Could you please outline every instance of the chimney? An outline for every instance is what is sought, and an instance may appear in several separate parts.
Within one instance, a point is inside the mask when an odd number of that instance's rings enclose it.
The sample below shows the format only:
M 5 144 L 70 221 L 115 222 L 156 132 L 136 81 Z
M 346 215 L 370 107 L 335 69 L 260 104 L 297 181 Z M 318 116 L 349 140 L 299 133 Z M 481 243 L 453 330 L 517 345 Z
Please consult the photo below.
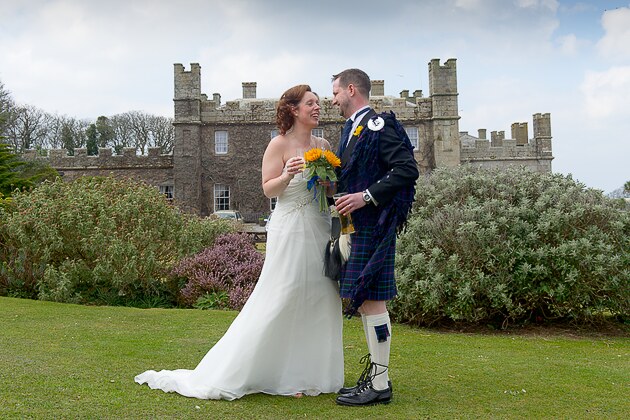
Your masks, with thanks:
M 487 130 L 485 129 L 478 129 L 478 138 L 484 140 L 488 139 L 486 138 L 487 134 Z
M 371 83 L 371 96 L 384 96 L 384 80 L 372 80 Z
M 255 99 L 256 97 L 256 89 L 257 83 L 255 82 L 242 82 L 243 98 L 244 99 Z

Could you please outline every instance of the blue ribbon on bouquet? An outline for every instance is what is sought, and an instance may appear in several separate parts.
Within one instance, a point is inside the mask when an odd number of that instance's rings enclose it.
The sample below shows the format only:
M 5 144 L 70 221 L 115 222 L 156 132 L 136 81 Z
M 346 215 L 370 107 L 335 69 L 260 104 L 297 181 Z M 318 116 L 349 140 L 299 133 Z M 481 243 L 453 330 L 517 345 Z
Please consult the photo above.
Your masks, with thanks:
M 320 178 L 316 175 L 315 175 L 307 181 L 307 188 L 309 191 L 316 185 L 317 181 Z M 315 199 L 316 197 L 316 190 L 315 188 L 314 197 Z

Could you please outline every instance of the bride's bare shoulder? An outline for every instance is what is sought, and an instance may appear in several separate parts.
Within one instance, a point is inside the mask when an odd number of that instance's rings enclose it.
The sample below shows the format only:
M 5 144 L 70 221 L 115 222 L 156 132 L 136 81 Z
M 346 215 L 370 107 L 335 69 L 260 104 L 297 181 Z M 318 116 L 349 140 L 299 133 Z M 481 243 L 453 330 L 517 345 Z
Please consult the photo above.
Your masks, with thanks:
M 331 150 L 331 146 L 329 142 L 325 139 L 326 138 L 313 136 L 314 140 L 318 147 L 323 149 L 330 150 Z

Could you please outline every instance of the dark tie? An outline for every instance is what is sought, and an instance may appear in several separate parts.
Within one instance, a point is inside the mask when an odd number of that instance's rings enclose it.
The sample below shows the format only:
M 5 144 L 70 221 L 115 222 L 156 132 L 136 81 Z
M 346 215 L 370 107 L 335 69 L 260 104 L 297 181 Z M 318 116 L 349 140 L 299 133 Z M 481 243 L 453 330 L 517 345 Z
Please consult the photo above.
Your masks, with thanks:
M 353 122 L 350 118 L 346 120 L 346 121 L 343 128 L 340 140 L 339 151 L 339 157 L 340 159 L 345 150 L 353 123 Z

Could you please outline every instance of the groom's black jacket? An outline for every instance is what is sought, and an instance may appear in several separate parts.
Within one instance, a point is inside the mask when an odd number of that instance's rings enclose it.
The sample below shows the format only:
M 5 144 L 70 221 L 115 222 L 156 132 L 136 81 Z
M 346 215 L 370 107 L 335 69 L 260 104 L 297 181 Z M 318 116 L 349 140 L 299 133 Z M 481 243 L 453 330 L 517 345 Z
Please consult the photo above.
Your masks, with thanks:
M 419 175 L 417 165 L 413 157 L 406 148 L 401 138 L 398 137 L 393 127 L 388 124 L 386 124 L 381 133 L 379 141 L 379 158 L 383 167 L 388 169 L 383 174 L 379 174 L 379 179 L 367 188 L 376 202 L 380 205 L 384 204 L 391 200 L 400 189 L 414 183 Z M 341 158 L 341 170 L 350 161 L 358 136 L 353 135 Z M 360 124 L 364 130 L 368 130 L 367 124 L 369 120 L 375 116 L 376 112 L 371 108 L 367 113 L 363 115 Z M 340 179 L 337 191 L 343 192 L 347 191 L 348 186 Z

